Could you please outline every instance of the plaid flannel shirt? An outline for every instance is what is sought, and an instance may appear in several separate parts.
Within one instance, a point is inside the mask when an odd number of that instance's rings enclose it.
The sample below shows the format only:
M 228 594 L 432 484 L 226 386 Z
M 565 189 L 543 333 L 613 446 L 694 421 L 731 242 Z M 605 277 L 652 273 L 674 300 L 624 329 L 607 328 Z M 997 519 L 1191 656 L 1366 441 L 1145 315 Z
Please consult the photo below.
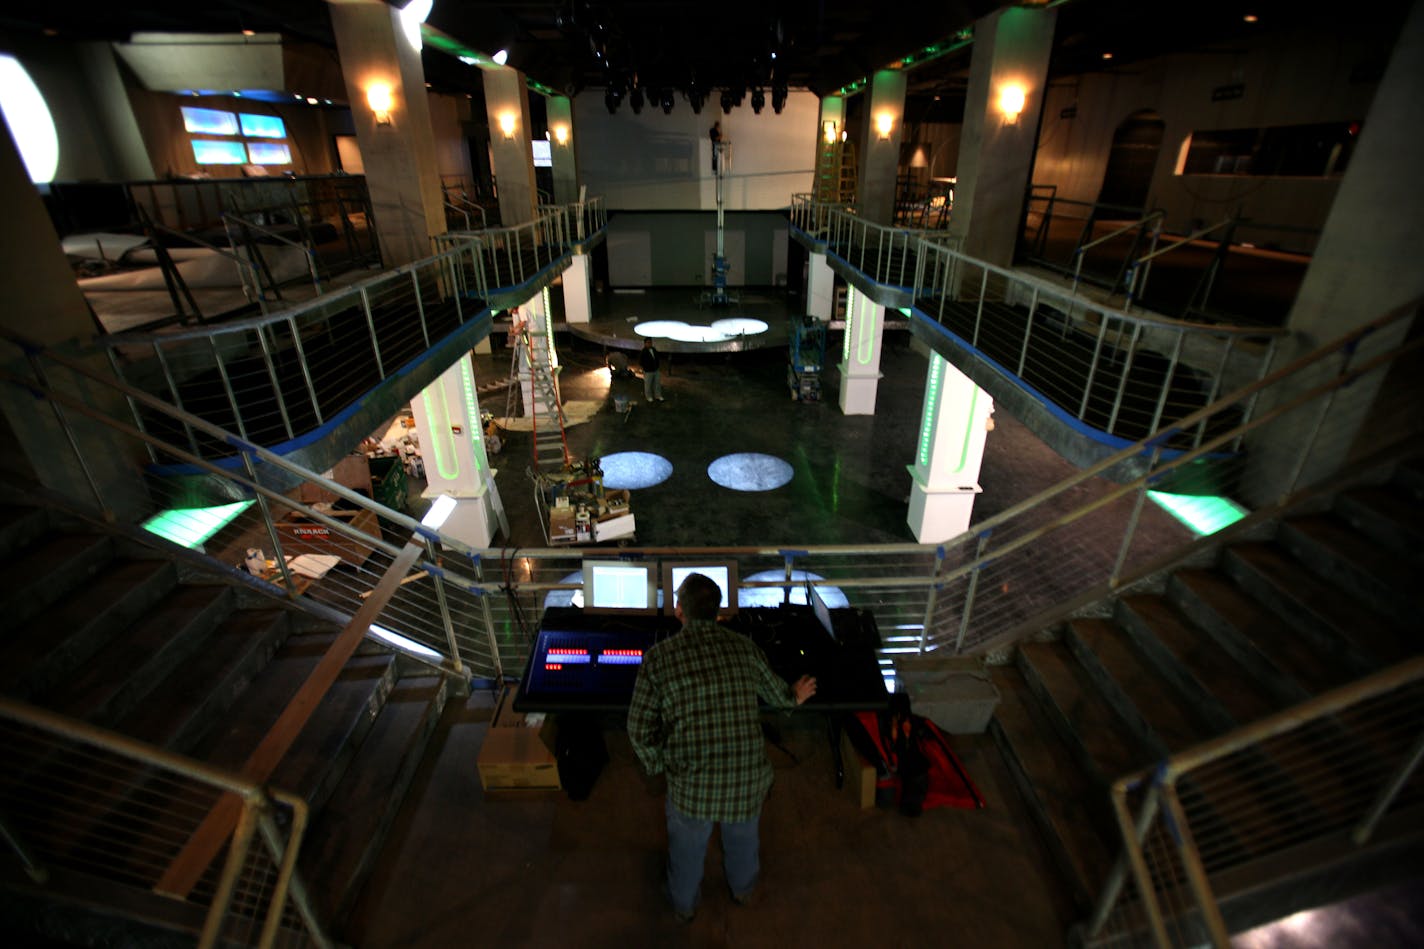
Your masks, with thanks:
M 639 672 L 630 707 L 627 729 L 633 748 L 650 774 L 666 772 L 670 799 L 679 813 L 702 820 L 743 821 L 756 817 L 773 780 L 761 729 L 758 696 L 774 707 L 790 708 L 796 704 L 792 688 L 770 669 L 762 652 L 751 640 L 708 621 L 689 621 L 680 633 L 650 649 Z

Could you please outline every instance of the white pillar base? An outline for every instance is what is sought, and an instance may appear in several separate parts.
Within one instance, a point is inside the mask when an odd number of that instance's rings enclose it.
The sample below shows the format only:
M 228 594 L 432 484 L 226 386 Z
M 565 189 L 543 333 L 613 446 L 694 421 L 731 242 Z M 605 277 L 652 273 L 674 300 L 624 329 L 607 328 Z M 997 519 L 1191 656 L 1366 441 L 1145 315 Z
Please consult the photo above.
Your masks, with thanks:
M 591 269 L 589 256 L 581 254 L 571 255 L 570 264 L 561 277 L 566 322 L 570 324 L 591 322 Z
M 488 491 L 476 497 L 456 497 L 456 506 L 439 530 L 443 534 L 465 543 L 476 549 L 485 549 L 490 547 L 498 526 L 491 507 L 492 495 Z M 421 497 L 434 498 L 445 492 L 426 490 Z M 495 490 L 491 483 L 491 491 Z
M 857 376 L 846 375 L 846 367 L 843 363 L 840 367 L 841 379 L 839 394 L 839 406 L 845 415 L 874 415 L 880 374 Z
M 983 490 L 978 486 L 940 490 L 931 490 L 914 481 L 912 485 L 907 521 L 919 543 L 938 543 L 952 539 L 967 531 L 970 524 L 975 496 Z

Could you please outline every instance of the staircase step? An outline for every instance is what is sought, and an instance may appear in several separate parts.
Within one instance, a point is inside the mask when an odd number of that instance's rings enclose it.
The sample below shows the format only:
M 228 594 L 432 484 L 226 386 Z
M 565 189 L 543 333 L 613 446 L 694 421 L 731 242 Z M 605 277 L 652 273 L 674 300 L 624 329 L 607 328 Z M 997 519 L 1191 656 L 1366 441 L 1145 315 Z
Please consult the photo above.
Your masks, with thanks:
M 49 517 L 43 509 L 23 506 L 0 505 L 0 557 L 8 560 L 18 552 L 37 542 L 39 538 L 49 530 Z
M 257 674 L 265 667 L 290 633 L 290 617 L 284 609 L 269 608 L 234 611 L 211 634 L 200 651 L 156 686 L 146 700 L 118 721 L 114 727 L 138 739 L 179 752 L 186 752 L 200 735 L 209 730 L 218 717 L 224 714 Z
M 1417 581 L 1419 574 L 1418 564 L 1405 561 L 1354 528 L 1342 518 L 1327 513 L 1289 519 L 1283 522 L 1276 540 L 1319 576 L 1372 604 L 1380 611 L 1405 624 L 1415 621 L 1424 608 Z
M 114 637 L 79 670 L 44 698 L 43 704 L 92 723 L 107 726 L 138 704 L 163 678 L 204 644 L 209 634 L 232 612 L 233 591 L 225 586 L 180 586 L 149 610 L 139 621 Z
M 1221 564 L 1234 582 L 1278 617 L 1288 617 L 1297 631 L 1296 639 L 1313 639 L 1316 654 L 1325 653 L 1337 667 L 1342 665 L 1359 675 L 1417 653 L 1419 646 L 1418 637 L 1398 628 L 1385 614 L 1347 591 L 1326 582 L 1291 558 L 1283 548 L 1269 543 L 1247 543 L 1230 546 Z
M 36 616 L 80 587 L 113 556 L 113 542 L 105 535 L 74 533 L 58 533 L 48 535 L 0 560 L 0 570 L 11 582 L 0 595 L 0 612 L 12 628 Z
M 1079 660 L 1098 683 L 1120 716 L 1129 722 L 1138 720 L 1137 730 L 1147 732 L 1139 737 L 1153 748 L 1154 755 L 1161 756 L 1187 748 L 1209 737 L 1212 733 L 1202 722 L 1194 721 L 1152 666 L 1135 649 L 1127 633 L 1110 621 L 1101 619 L 1078 619 L 1068 622 L 1068 640 Z
M 1424 508 L 1419 497 L 1394 484 L 1362 486 L 1345 491 L 1335 498 L 1334 507 L 1340 516 L 1381 545 L 1400 557 L 1419 563 L 1424 549 Z
M 1275 711 L 1279 706 L 1261 689 L 1252 675 L 1216 642 L 1188 620 L 1163 596 L 1130 596 L 1120 600 L 1115 614 L 1129 631 L 1137 634 L 1139 646 L 1196 712 L 1218 732 L 1257 720 Z
M 1116 847 L 1117 834 L 1107 791 L 1080 767 L 1056 733 L 1053 726 L 1036 714 L 1036 702 L 1032 691 L 1019 670 L 1010 666 L 991 667 L 991 678 L 1003 698 L 994 713 L 994 735 L 1020 785 L 1019 789 L 1080 903 L 1091 904 L 1108 874 Z
M 314 714 L 270 777 L 269 784 L 299 794 L 314 811 L 319 811 L 345 772 L 381 710 L 395 682 L 396 661 L 392 653 L 352 656 Z
M 177 586 L 177 572 L 171 563 L 151 560 L 121 560 L 104 567 L 99 574 L 71 591 L 42 615 L 15 621 L 0 648 L 4 671 L 0 673 L 0 691 L 25 699 L 49 690 Z M 79 556 L 87 560 L 97 547 L 86 545 Z
M 1085 670 L 1072 656 L 1066 646 L 1056 643 L 1027 643 L 1020 645 L 1017 654 L 1020 668 L 1048 716 L 1059 730 L 1060 738 L 1079 755 L 1080 765 L 1091 773 L 1098 784 L 1106 786 L 1118 778 L 1139 770 L 1151 759 L 1150 751 L 1141 747 L 1129 734 L 1124 722 L 1098 690 Z
M 378 857 L 410 783 L 439 720 L 445 701 L 445 681 L 439 676 L 426 676 L 399 680 L 344 776 L 309 829 L 299 860 L 299 871 L 309 884 L 321 919 L 337 924 L 346 918 Z

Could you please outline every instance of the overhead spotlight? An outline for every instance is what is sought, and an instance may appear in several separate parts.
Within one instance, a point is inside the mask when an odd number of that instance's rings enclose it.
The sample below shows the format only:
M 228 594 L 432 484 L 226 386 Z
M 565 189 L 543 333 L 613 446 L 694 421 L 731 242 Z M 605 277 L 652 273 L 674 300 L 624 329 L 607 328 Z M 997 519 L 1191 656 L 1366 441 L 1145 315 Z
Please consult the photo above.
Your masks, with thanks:
M 645 98 L 642 86 L 634 86 L 629 95 L 629 104 L 632 110 L 635 115 L 640 114 L 645 101 Z
M 776 114 L 781 114 L 786 104 L 788 93 L 787 87 L 784 84 L 778 83 L 773 87 L 772 98 L 772 105 L 773 109 Z
M 498 65 L 503 66 L 508 62 L 508 49 L 500 49 L 491 57 L 493 62 Z
M 617 112 L 620 103 L 622 99 L 622 94 L 621 90 L 612 86 L 608 86 L 605 91 L 604 101 L 609 113 L 613 114 Z
M 751 96 L 751 106 L 755 114 L 760 114 L 765 106 L 766 102 L 764 90 L 759 86 L 753 89 Z
M 694 114 L 700 114 L 706 99 L 706 94 L 701 90 L 694 88 L 690 88 L 687 92 L 687 97 L 691 108 Z
M 660 103 L 664 114 L 670 114 L 674 105 L 674 91 L 671 87 L 666 87 L 662 90 Z
M 725 90 L 721 93 L 720 100 L 720 104 L 724 114 L 729 114 L 736 103 L 733 93 L 729 90 Z

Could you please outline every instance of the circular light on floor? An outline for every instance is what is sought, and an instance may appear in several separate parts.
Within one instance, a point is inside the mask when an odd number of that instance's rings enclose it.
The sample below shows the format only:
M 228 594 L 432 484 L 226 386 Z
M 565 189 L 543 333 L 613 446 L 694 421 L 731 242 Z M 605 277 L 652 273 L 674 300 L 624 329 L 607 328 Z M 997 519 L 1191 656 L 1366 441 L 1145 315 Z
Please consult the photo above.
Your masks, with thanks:
M 708 476 L 718 485 L 734 490 L 749 492 L 757 492 L 773 490 L 786 484 L 792 479 L 793 471 L 791 465 L 774 456 L 756 453 L 738 453 L 724 456 L 714 461 L 707 469 Z
M 785 584 L 785 574 L 783 570 L 766 570 L 743 577 L 738 592 L 738 607 L 774 607 L 786 602 L 797 605 L 807 605 L 806 581 L 819 581 L 823 579 L 819 574 L 793 569 L 790 590 L 785 590 L 783 586 L 754 588 L 747 588 L 747 583 L 770 582 Z M 816 590 L 829 609 L 841 608 L 850 606 L 848 599 L 840 588 L 817 583 Z
M 687 325 L 683 321 L 663 320 L 654 320 L 637 323 L 633 329 L 638 335 L 646 337 L 671 337 L 673 331 Z
M 711 324 L 711 328 L 718 331 L 728 337 L 743 335 L 749 336 L 764 333 L 768 330 L 768 324 L 762 320 L 746 317 L 734 317 L 715 321 Z
M 633 490 L 647 488 L 661 483 L 669 478 L 673 470 L 672 463 L 660 455 L 644 452 L 621 452 L 602 456 L 600 466 L 603 472 L 603 484 L 606 489 L 622 489 Z
M 671 339 L 683 342 L 723 342 L 731 337 L 713 327 L 687 324 L 675 327 L 666 334 Z

